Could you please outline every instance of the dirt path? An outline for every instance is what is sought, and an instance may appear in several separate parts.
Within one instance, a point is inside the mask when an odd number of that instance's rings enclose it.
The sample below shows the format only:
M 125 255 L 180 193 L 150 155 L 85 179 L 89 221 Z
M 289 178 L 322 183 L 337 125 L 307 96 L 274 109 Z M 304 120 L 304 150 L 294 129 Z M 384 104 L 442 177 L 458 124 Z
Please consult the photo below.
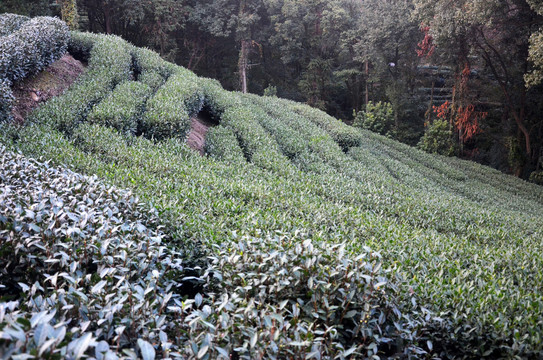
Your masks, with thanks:
M 191 129 L 189 132 L 187 139 L 187 145 L 191 148 L 199 152 L 202 157 L 205 153 L 204 149 L 205 143 L 205 137 L 210 127 L 217 125 L 202 117 L 197 115 L 191 118 Z
M 85 67 L 80 61 L 76 60 L 70 55 L 66 54 L 60 59 L 41 72 L 34 76 L 32 76 L 14 84 L 13 91 L 15 98 L 15 103 L 12 112 L 15 121 L 22 124 L 28 114 L 42 103 L 55 96 L 62 94 L 84 71 Z

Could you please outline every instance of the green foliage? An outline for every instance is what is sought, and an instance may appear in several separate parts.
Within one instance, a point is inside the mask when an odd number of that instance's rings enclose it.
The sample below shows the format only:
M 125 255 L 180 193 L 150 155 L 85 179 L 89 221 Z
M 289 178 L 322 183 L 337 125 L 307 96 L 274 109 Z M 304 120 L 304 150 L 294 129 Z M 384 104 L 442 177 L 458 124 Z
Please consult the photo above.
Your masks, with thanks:
M 106 126 L 112 127 L 122 132 L 135 134 L 138 128 L 147 100 L 152 94 L 151 88 L 144 83 L 132 81 L 128 81 L 123 83 L 116 87 L 110 95 L 93 108 L 92 112 L 88 116 L 87 121 L 91 123 L 95 123 Z
M 95 256 L 96 269 L 87 268 L 73 288 L 88 294 L 69 326 L 87 326 L 93 340 L 84 355 L 93 356 L 97 347 L 142 357 L 160 354 L 174 358 L 257 358 L 261 355 L 296 358 L 313 356 L 347 358 L 387 357 L 426 358 L 537 358 L 541 352 L 541 316 L 543 269 L 540 216 L 543 210 L 543 189 L 471 162 L 428 154 L 367 130 L 350 127 L 308 106 L 274 97 L 260 97 L 225 91 L 215 80 L 201 79 L 178 67 L 154 96 L 165 89 L 181 95 L 176 106 L 166 93 L 164 104 L 156 100 L 155 109 L 170 107 L 185 116 L 188 107 L 203 108 L 220 124 L 210 129 L 206 138 L 206 157 L 188 148 L 177 132 L 165 133 L 161 141 L 139 137 L 99 124 L 85 124 L 86 116 L 75 116 L 70 107 L 84 106 L 91 113 L 95 104 L 82 92 L 96 82 L 106 90 L 100 100 L 114 98 L 110 91 L 121 90 L 131 78 L 130 73 L 115 87 L 118 78 L 107 70 L 111 66 L 125 72 L 127 63 L 136 63 L 115 45 L 116 38 L 106 37 L 96 43 L 103 47 L 109 38 L 119 64 L 94 46 L 89 71 L 72 89 L 38 109 L 44 121 L 16 129 L 0 127 L 0 141 L 15 150 L 104 179 L 108 184 L 132 189 L 142 199 L 155 205 L 164 228 L 149 225 L 151 240 L 136 238 L 139 229 L 129 230 L 127 244 L 118 236 L 119 247 L 102 254 L 93 239 L 112 236 L 133 213 L 112 205 L 112 233 L 91 227 L 79 248 Z M 42 298 L 53 299 L 55 286 L 48 279 L 54 275 L 64 297 L 70 290 L 61 274 L 70 270 L 53 268 L 34 285 Z M 118 271 L 125 271 L 120 261 L 126 258 L 132 275 L 115 288 L 117 273 L 101 275 L 102 255 Z M 53 258 L 61 259 L 56 250 L 38 253 L 41 268 L 60 266 Z M 94 190 L 75 186 L 68 204 L 83 212 L 76 199 Z M 21 332 L 7 330 L 0 337 L 9 349 L 24 349 L 10 337 Z M 167 233 L 158 253 L 146 244 Z M 64 101 L 63 108 L 45 115 L 44 109 Z M 34 258 L 10 256 L 7 261 L 30 261 Z M 0 328 L 15 328 L 11 316 Z M 93 205 L 100 214 L 107 212 L 97 200 Z M 164 266 L 175 259 L 183 269 Z M 32 221 L 23 210 L 17 219 Z M 1 169 L 10 169 L 12 160 L 5 160 Z M 5 201 L 11 215 L 18 208 Z M 158 130 L 164 118 L 155 113 Z M 114 330 L 126 325 L 119 339 Z M 110 317 L 111 310 L 119 304 L 119 311 Z M 36 330 L 24 332 L 32 340 Z M 134 321 L 124 320 L 132 310 Z M 60 118 L 69 126 L 57 127 Z M 69 342 L 86 332 L 79 330 Z M 38 238 L 40 244 L 55 238 Z M 137 81 L 143 74 L 133 69 Z M 18 196 L 4 191 L 0 196 Z M 106 190 L 97 191 L 108 199 Z M 369 314 L 368 323 L 359 322 Z M 32 228 L 23 226 L 32 237 Z M 193 292 L 183 292 L 189 284 Z M 29 197 L 39 203 L 38 195 Z M 39 178 L 32 174 L 21 178 Z M 150 223 L 156 222 L 152 211 Z
M 11 89 L 11 83 L 5 79 L 1 79 L 0 82 L 0 122 L 3 122 L 7 120 L 11 117 L 11 112 L 14 99 L 14 96 Z
M 4 121 L 10 118 L 12 104 L 14 99 L 11 88 L 13 82 L 21 80 L 30 75 L 42 70 L 61 57 L 66 51 L 69 35 L 66 25 L 58 19 L 47 17 L 39 17 L 32 19 L 12 14 L 1 14 L 0 19 L 0 121 Z
M 79 16 L 77 8 L 77 4 L 76 0 L 61 0 L 61 15 L 62 19 L 67 25 L 71 30 L 77 30 L 79 26 Z
M 543 171 L 535 171 L 530 174 L 530 178 L 529 179 L 530 181 L 539 185 L 543 185 Z
M 88 62 L 92 48 L 100 37 L 100 35 L 86 32 L 72 31 L 71 34 L 71 38 L 68 45 L 68 49 L 69 53 L 77 59 L 83 61 Z
M 439 154 L 447 156 L 451 156 L 455 154 L 455 144 L 452 135 L 451 128 L 447 121 L 438 119 L 436 119 L 428 126 L 423 136 L 418 143 L 418 148 L 427 152 L 435 154 Z
M 20 80 L 43 69 L 53 62 L 61 57 L 66 51 L 69 38 L 69 33 L 68 29 L 64 23 L 57 19 L 49 17 L 37 17 L 30 20 L 23 22 L 17 30 L 1 38 L 0 47 L 0 79 L 6 79 L 11 82 Z
M 386 102 L 376 102 L 378 103 L 369 102 L 366 106 L 365 111 L 356 113 L 354 119 L 353 126 L 363 128 L 380 134 L 388 137 L 392 136 L 395 130 L 394 127 L 394 112 L 391 104 Z
M 304 105 L 292 105 L 294 110 L 307 119 L 313 122 L 328 133 L 338 144 L 345 152 L 350 148 L 360 145 L 362 141 L 362 136 L 358 131 L 325 113 L 317 109 Z
M 172 137 L 184 138 L 188 133 L 191 124 L 190 117 L 202 108 L 204 100 L 204 94 L 195 75 L 185 70 L 180 70 L 171 76 L 168 80 L 147 103 L 147 110 L 144 115 L 142 121 L 142 131 L 147 137 L 159 140 Z
M 161 231 L 157 210 L 142 203 L 129 192 L 107 186 L 96 179 L 82 176 L 66 170 L 24 158 L 0 148 L 1 175 L 4 187 L 1 197 L 0 220 L 2 284 L 2 294 L 10 294 L 0 302 L 0 347 L 4 356 L 11 357 L 34 355 L 44 358 L 80 357 L 84 354 L 97 354 L 106 358 L 121 354 L 123 349 L 133 349 L 144 340 L 167 342 L 167 336 L 162 330 L 165 319 L 159 316 L 171 298 L 178 298 L 170 290 L 182 264 L 177 254 L 164 246 L 169 238 Z M 126 305 L 138 303 L 138 310 Z M 139 355 L 145 357 L 141 348 Z M 112 331 L 103 331 L 107 327 Z
M 270 85 L 264 90 L 263 96 L 277 97 L 277 90 L 276 86 Z
M 26 22 L 31 18 L 24 16 L 15 14 L 5 13 L 0 15 L 0 37 L 6 36 L 11 34 L 16 31 Z
M 226 162 L 236 163 L 245 161 L 242 150 L 239 145 L 237 137 L 231 129 L 223 126 L 218 126 L 210 129 L 206 135 L 205 144 L 205 151 L 208 155 Z
M 190 324 L 188 335 L 191 347 L 190 356 L 197 357 L 204 347 L 211 358 L 227 359 L 229 354 L 235 354 L 241 358 L 292 358 L 296 359 L 315 358 L 366 358 L 383 353 L 383 348 L 392 348 L 392 352 L 404 352 L 406 342 L 412 341 L 409 322 L 394 304 L 396 294 L 393 286 L 387 282 L 379 254 L 363 251 L 354 259 L 347 256 L 344 245 L 314 242 L 302 237 L 293 238 L 286 234 L 279 234 L 272 238 L 259 239 L 246 236 L 232 243 L 223 244 L 215 249 L 203 277 L 206 281 L 209 305 L 192 305 L 195 309 L 187 318 Z
M 55 97 L 30 115 L 30 121 L 50 124 L 50 126 L 63 132 L 71 133 L 79 123 L 83 122 L 94 106 L 108 96 L 116 85 L 129 80 L 132 76 L 132 58 L 130 52 L 130 46 L 120 38 L 113 36 L 101 36 L 97 38 L 84 34 L 83 43 L 94 43 L 90 52 L 89 68 L 61 97 Z

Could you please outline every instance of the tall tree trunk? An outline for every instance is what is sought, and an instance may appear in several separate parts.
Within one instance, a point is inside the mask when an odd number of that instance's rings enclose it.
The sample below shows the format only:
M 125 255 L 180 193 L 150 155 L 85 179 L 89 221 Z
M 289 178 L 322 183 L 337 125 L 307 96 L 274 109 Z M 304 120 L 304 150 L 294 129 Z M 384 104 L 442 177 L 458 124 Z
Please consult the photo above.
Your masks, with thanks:
M 369 61 L 366 60 L 365 65 L 365 76 L 366 74 L 365 83 L 365 104 L 366 106 L 369 102 Z
M 111 20 L 111 15 L 112 17 L 110 5 L 106 3 L 107 4 L 104 4 L 103 12 L 104 16 L 105 30 L 107 34 L 111 34 L 112 33 Z
M 241 40 L 241 47 L 238 64 L 239 75 L 240 77 L 241 93 L 247 93 L 247 74 L 248 64 L 249 44 L 249 40 Z

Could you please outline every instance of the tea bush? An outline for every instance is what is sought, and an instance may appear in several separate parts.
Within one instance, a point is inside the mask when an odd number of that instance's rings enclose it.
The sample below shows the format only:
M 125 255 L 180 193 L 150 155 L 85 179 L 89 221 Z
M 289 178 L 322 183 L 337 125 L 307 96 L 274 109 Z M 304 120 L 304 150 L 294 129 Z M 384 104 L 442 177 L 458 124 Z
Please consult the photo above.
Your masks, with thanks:
M 293 104 L 292 108 L 307 119 L 313 122 L 327 132 L 338 144 L 345 152 L 352 147 L 360 145 L 362 141 L 362 137 L 358 131 L 334 118 L 322 111 L 306 105 L 298 104 Z
M 147 341 L 164 341 L 166 335 L 161 329 L 165 326 L 166 317 L 160 315 L 172 297 L 172 275 L 182 270 L 182 263 L 178 254 L 167 248 L 167 236 L 161 231 L 157 211 L 140 202 L 131 194 L 103 184 L 95 178 L 90 178 L 21 157 L 0 148 L 2 188 L 0 209 L 1 265 L 0 275 L 2 300 L 0 304 L 0 347 L 3 357 L 79 358 L 84 354 L 94 354 L 98 358 L 109 358 L 122 354 L 123 350 L 145 357 Z
M 71 131 L 52 129 L 47 121 L 17 129 L 0 128 L 0 141 L 12 148 L 88 174 L 94 174 L 117 186 L 126 187 L 155 206 L 169 236 L 169 250 L 182 252 L 192 270 L 174 278 L 183 280 L 178 289 L 191 285 L 192 293 L 175 292 L 162 315 L 166 316 L 165 335 L 170 357 L 192 358 L 267 357 L 302 358 L 308 356 L 365 358 L 371 356 L 404 358 L 539 358 L 543 357 L 541 312 L 543 308 L 542 238 L 543 188 L 470 162 L 429 154 L 366 130 L 351 128 L 301 104 L 272 97 L 263 98 L 226 91 L 214 80 L 195 78 L 179 68 L 179 75 L 191 83 L 178 85 L 182 89 L 189 89 L 197 82 L 203 98 L 202 106 L 220 125 L 210 129 L 206 141 L 207 157 L 191 150 L 175 132 L 159 141 L 129 135 L 99 124 L 73 123 Z M 358 273 L 369 275 L 362 266 L 353 275 L 342 266 L 360 266 L 358 255 L 366 254 L 366 260 L 377 250 L 381 255 L 382 268 L 375 279 L 386 276 L 385 295 L 368 306 L 376 306 L 373 315 L 385 311 L 380 337 L 373 346 L 367 339 L 348 340 L 354 325 L 350 320 L 334 323 L 336 337 L 327 343 L 320 338 L 323 321 L 318 311 L 331 305 L 329 300 L 342 304 L 340 296 L 311 297 L 326 288 L 326 284 L 309 285 L 311 274 L 299 271 L 294 265 L 307 254 L 306 262 L 320 259 L 314 269 L 302 261 L 300 265 L 341 286 L 353 288 Z M 158 357 L 164 356 L 159 330 L 152 330 L 148 337 L 133 337 L 123 350 L 130 352 L 153 349 Z M 326 266 L 352 280 L 348 284 L 328 274 Z M 297 301 L 316 306 L 318 318 Z M 279 331 L 268 328 L 265 315 L 270 317 Z M 374 334 L 380 319 L 364 328 Z M 385 336 L 395 323 L 403 330 Z M 345 256 L 339 256 L 337 244 L 345 244 Z M 342 130 L 350 141 L 340 144 Z M 143 76 L 131 66 L 138 81 Z M 285 286 L 277 294 L 270 289 Z M 298 245 L 304 249 L 302 254 L 295 251 Z M 301 311 L 295 320 L 294 309 Z
M 223 161 L 236 163 L 237 162 L 245 161 L 243 154 L 238 142 L 237 138 L 232 130 L 223 126 L 218 126 L 210 129 L 206 135 L 205 142 L 205 151 L 207 154 Z
M 68 44 L 68 52 L 75 58 L 81 61 L 89 62 L 90 54 L 92 49 L 95 43 L 100 39 L 101 35 L 96 34 L 92 33 L 75 31 L 70 31 L 71 36 L 70 40 Z
M 6 79 L 11 82 L 20 80 L 43 69 L 62 56 L 66 52 L 68 41 L 70 36 L 69 31 L 65 23 L 58 19 L 49 17 L 37 17 L 22 23 L 20 27 L 15 31 L 6 36 L 2 36 L 0 43 L 0 79 Z
M 5 121 L 11 117 L 11 113 L 13 98 L 11 87 L 13 83 L 42 70 L 61 57 L 66 51 L 69 38 L 69 32 L 67 26 L 60 20 L 49 17 L 39 17 L 32 19 L 22 16 L 11 14 L 1 14 L 0 19 L 0 121 Z
M 102 36 L 94 40 L 94 44 L 90 52 L 89 66 L 87 70 L 61 97 L 55 97 L 32 113 L 29 120 L 36 122 L 46 123 L 63 132 L 71 133 L 81 122 L 85 121 L 93 107 L 109 95 L 115 86 L 132 78 L 132 58 L 130 52 L 130 46 L 120 38 L 113 36 Z
M 412 353 L 413 335 L 410 320 L 396 305 L 396 290 L 387 280 L 381 265 L 379 254 L 363 251 L 355 259 L 347 257 L 344 245 L 313 242 L 300 236 L 293 238 L 286 234 L 279 234 L 267 239 L 245 237 L 221 245 L 207 244 L 214 250 L 205 273 L 207 301 L 196 300 L 185 320 L 188 325 L 186 355 L 191 358 L 229 359 L 233 356 L 242 359 L 334 359 L 369 358 L 384 354 L 395 355 Z
M 87 119 L 88 122 L 112 127 L 122 132 L 135 134 L 141 121 L 141 118 L 144 111 L 147 100 L 152 94 L 151 88 L 144 83 L 132 81 L 128 81 L 118 85 L 110 95 L 93 108 Z
M 5 13 L 0 15 L 0 37 L 8 35 L 16 31 L 26 22 L 31 18 L 21 15 Z
M 5 79 L 0 80 L 0 122 L 6 121 L 10 118 L 14 97 L 13 93 L 11 89 L 11 85 L 9 81 Z
M 187 135 L 191 125 L 190 118 L 202 108 L 204 101 L 204 94 L 195 75 L 186 70 L 184 71 L 179 71 L 172 75 L 164 85 L 160 87 L 153 97 L 151 97 L 147 103 L 147 110 L 144 115 L 142 121 L 142 132 L 148 137 L 156 140 L 160 140 L 172 137 L 176 137 L 183 138 Z

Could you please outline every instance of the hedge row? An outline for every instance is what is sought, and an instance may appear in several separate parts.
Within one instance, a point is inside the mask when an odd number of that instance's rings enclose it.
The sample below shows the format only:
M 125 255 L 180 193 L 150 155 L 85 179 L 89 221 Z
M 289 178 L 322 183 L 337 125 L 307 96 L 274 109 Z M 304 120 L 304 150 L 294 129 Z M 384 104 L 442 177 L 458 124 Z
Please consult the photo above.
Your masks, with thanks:
M 90 52 L 89 68 L 72 87 L 61 96 L 53 98 L 31 115 L 30 120 L 38 122 L 47 123 L 59 130 L 66 133 L 71 133 L 78 124 L 84 121 L 93 107 L 109 95 L 115 86 L 132 78 L 132 59 L 130 51 L 130 45 L 120 38 L 113 36 L 100 36 L 95 42 Z
M 68 52 L 75 58 L 81 61 L 89 62 L 88 61 L 90 57 L 90 53 L 95 43 L 99 40 L 102 35 L 92 33 L 75 31 L 71 31 L 71 36 L 70 40 L 68 44 Z
M 0 15 L 0 37 L 8 35 L 16 31 L 26 22 L 30 20 L 30 18 L 25 16 L 14 14 L 5 13 Z
M 112 93 L 93 108 L 87 119 L 88 122 L 112 127 L 124 133 L 128 133 L 135 134 L 141 121 L 147 100 L 152 94 L 152 89 L 147 85 L 143 83 L 134 81 L 127 81 L 116 87 Z
M 220 160 L 233 163 L 241 162 L 245 161 L 244 157 L 236 136 L 231 129 L 221 125 L 210 128 L 205 139 L 205 152 L 209 155 Z
M 0 42 L 0 79 L 6 79 L 11 82 L 20 80 L 31 74 L 40 71 L 62 56 L 66 51 L 70 34 L 68 29 L 64 22 L 58 19 L 49 17 L 37 17 L 23 23 L 18 30 L 2 38 Z
M 11 111 L 14 98 L 9 81 L 1 78 L 0 83 L 0 122 L 7 121 L 10 117 Z
M 363 137 L 360 132 L 352 127 L 345 124 L 322 111 L 304 104 L 295 103 L 291 102 L 291 108 L 307 119 L 313 122 L 326 131 L 343 150 L 346 151 L 350 148 L 360 145 L 363 141 Z
M 58 59 L 66 52 L 69 35 L 68 27 L 59 19 L 48 17 L 39 17 L 32 19 L 17 15 L 9 14 L 0 15 L 0 122 L 10 118 L 13 98 L 11 87 L 14 82 L 40 71 Z
M 191 124 L 190 118 L 202 108 L 204 101 L 204 95 L 196 76 L 187 70 L 179 70 L 173 74 L 163 86 L 159 88 L 155 95 L 147 101 L 147 110 L 144 115 L 142 121 L 142 130 L 146 137 L 158 140 L 174 137 L 184 138 L 188 134 Z

